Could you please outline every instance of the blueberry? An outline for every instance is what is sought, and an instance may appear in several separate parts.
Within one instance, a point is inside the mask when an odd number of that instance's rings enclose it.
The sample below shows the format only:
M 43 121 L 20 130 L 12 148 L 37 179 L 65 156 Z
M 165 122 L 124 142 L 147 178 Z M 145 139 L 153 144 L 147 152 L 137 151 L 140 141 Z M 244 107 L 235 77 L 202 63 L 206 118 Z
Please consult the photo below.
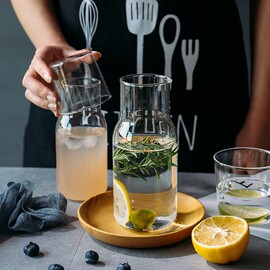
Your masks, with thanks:
M 9 187 L 14 184 L 16 183 L 12 181 L 7 183 L 7 187 Z
M 36 243 L 30 242 L 28 242 L 30 243 L 26 245 L 23 250 L 26 255 L 32 257 L 37 256 L 39 252 L 40 248 L 39 247 Z
M 64 270 L 64 267 L 62 265 L 58 264 L 51 264 L 48 268 L 48 270 Z
M 99 257 L 98 253 L 92 250 L 88 251 L 85 254 L 85 260 L 87 264 L 96 264 L 99 259 Z
M 116 270 L 131 270 L 131 268 L 129 264 L 127 263 L 121 263 L 117 266 Z

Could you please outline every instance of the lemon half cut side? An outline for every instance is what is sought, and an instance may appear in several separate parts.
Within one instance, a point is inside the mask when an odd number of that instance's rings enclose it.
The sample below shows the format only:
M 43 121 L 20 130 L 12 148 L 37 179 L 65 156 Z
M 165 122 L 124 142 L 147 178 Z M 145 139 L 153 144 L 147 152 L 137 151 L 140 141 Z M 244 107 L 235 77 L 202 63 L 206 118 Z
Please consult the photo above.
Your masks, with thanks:
M 238 217 L 232 216 L 214 216 L 205 219 L 198 224 L 192 231 L 191 237 L 194 248 L 197 253 L 201 256 L 208 261 L 213 263 L 224 264 L 238 260 L 242 256 L 246 249 L 249 241 L 250 235 L 249 226 L 247 222 L 243 219 Z
M 114 211 L 114 215 L 118 223 L 119 223 L 124 226 L 129 221 L 129 217 L 132 211 L 131 204 L 128 192 L 126 188 L 122 182 L 114 178 L 113 183 L 113 189 Z

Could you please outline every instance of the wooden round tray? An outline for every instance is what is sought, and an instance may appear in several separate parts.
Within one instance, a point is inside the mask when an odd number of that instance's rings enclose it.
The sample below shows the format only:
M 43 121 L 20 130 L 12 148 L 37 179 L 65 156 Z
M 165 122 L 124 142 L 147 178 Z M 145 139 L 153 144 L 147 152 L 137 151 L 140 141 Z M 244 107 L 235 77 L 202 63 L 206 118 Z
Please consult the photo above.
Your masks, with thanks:
M 192 197 L 182 193 L 178 193 L 178 213 L 175 222 L 168 226 L 167 228 L 157 231 L 138 232 L 126 229 L 119 225 L 115 220 L 113 214 L 113 195 L 112 191 L 110 191 L 88 199 L 81 204 L 78 210 L 78 217 L 82 226 L 90 235 L 99 240 L 112 245 L 131 248 L 145 248 L 165 246 L 178 242 L 189 237 L 194 226 L 202 220 L 205 214 L 205 210 L 203 206 L 199 201 Z

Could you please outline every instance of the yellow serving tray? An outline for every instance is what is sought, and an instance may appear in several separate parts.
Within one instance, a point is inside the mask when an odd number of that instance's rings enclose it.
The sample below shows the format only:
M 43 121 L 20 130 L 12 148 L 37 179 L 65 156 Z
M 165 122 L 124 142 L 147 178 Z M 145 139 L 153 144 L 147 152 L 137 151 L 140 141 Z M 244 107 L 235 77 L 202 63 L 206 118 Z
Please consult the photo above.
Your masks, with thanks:
M 145 248 L 166 246 L 183 240 L 189 237 L 193 228 L 197 224 L 202 220 L 205 214 L 204 206 L 196 199 L 188 195 L 182 193 L 178 193 L 178 213 L 175 222 L 163 229 L 157 231 L 137 232 L 124 228 L 115 221 L 113 214 L 113 194 L 111 190 L 91 198 L 83 202 L 78 209 L 78 218 L 83 228 L 93 237 L 101 241 L 112 245 L 131 248 Z

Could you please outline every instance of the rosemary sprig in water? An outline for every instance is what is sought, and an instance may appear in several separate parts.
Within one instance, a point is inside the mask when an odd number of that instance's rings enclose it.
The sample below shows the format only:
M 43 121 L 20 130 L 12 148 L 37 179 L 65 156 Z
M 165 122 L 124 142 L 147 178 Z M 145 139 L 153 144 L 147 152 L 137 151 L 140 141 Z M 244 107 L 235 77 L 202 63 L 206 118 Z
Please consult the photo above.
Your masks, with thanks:
M 120 176 L 132 176 L 140 178 L 147 181 L 146 177 L 155 174 L 159 180 L 160 177 L 160 173 L 167 170 L 171 170 L 171 166 L 176 166 L 178 165 L 172 162 L 172 158 L 177 152 L 177 146 L 174 145 L 170 146 L 172 142 L 165 144 L 161 144 L 156 140 L 152 140 L 148 137 L 139 142 L 135 142 L 119 143 L 117 148 L 114 153 L 114 172 L 116 177 L 120 178 Z

